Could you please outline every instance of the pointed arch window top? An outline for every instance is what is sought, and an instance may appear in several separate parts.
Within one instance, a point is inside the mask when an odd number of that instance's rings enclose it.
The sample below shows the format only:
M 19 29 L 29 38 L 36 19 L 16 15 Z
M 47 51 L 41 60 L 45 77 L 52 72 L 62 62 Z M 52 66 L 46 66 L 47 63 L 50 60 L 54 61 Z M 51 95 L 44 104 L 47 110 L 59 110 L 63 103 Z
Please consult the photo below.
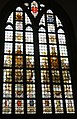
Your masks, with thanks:
M 39 25 L 44 25 L 45 27 L 45 16 L 44 13 L 40 20 Z
M 53 13 L 50 9 L 46 11 L 48 12 L 46 13 L 52 13 L 53 15 Z
M 8 30 L 10 29 L 11 31 L 13 29 L 11 25 L 7 25 L 5 29 Z
M 7 23 L 12 23 L 13 25 L 13 12 L 12 12 L 7 21 Z
M 41 108 L 42 115 L 43 114 L 54 114 L 71 113 L 75 113 L 75 110 L 73 96 L 72 83 L 72 79 L 70 69 L 70 64 L 69 60 L 67 44 L 66 39 L 66 34 L 63 28 L 62 24 L 60 20 L 51 9 L 46 10 L 45 12 L 41 10 L 46 6 L 38 2 L 37 1 L 33 0 L 31 2 L 25 3 L 23 4 L 26 8 L 25 10 L 23 6 L 21 8 L 20 5 L 11 13 L 6 22 L 4 37 L 4 42 L 3 48 L 4 46 L 3 59 L 3 68 L 2 66 L 3 72 L 2 88 L 3 94 L 1 101 L 2 99 L 2 114 L 25 114 L 25 116 L 28 114 L 38 114 L 37 110 L 39 113 Z M 34 19 L 31 19 L 32 15 L 39 20 L 39 24 L 32 24 Z M 40 17 L 40 13 L 44 12 Z M 40 87 L 41 89 L 41 94 L 40 91 Z M 40 108 L 39 107 L 38 109 L 39 105 L 40 103 Z M 39 101 L 39 103 L 36 102 Z M 29 17 L 28 15 L 29 12 Z
M 16 10 L 17 11 L 23 11 L 21 7 L 17 7 Z
M 56 17 L 56 21 L 57 27 L 63 26 L 61 22 L 57 16 Z
M 64 33 L 64 31 L 60 28 L 58 31 L 58 33 Z

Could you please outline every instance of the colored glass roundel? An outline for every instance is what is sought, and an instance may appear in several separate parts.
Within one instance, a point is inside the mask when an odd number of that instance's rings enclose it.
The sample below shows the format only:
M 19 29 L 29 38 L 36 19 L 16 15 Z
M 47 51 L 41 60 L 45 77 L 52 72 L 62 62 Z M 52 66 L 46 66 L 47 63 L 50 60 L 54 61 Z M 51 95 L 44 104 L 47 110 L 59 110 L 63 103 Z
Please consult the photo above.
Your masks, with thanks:
M 31 12 L 35 18 L 38 14 L 38 6 L 37 2 L 33 1 L 31 4 Z

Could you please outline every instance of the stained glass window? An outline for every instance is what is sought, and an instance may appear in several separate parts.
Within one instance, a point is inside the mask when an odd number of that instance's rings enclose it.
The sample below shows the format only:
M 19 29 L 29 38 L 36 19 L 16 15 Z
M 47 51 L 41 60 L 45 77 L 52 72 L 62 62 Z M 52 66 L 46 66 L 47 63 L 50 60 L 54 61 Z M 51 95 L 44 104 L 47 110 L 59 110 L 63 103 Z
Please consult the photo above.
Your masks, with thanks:
M 57 16 L 53 14 L 52 10 L 49 9 L 45 14 L 43 14 L 39 24 L 39 28 L 40 27 L 38 32 L 39 40 L 39 53 L 40 59 L 41 77 L 41 82 L 42 96 L 43 114 L 46 114 L 53 113 L 52 110 L 53 108 L 55 108 L 55 114 L 65 113 L 64 106 L 64 102 L 66 106 L 66 112 L 69 113 L 75 113 L 74 104 L 72 88 L 70 72 L 69 62 L 67 48 L 66 42 L 66 38 L 64 30 L 63 29 L 62 30 L 63 26 Z M 54 99 L 54 107 L 53 107 L 52 108 L 53 101 Z M 44 26 L 46 26 L 47 32 L 44 27 Z M 65 101 L 63 98 L 64 95 Z
M 20 6 L 17 7 L 9 16 L 6 23 L 5 32 L 4 48 L 3 75 L 3 88 L 2 109 L 2 114 L 37 114 L 37 108 L 39 103 L 37 103 L 38 99 L 37 98 L 38 92 L 36 92 L 40 89 L 38 85 L 40 85 L 41 89 L 40 96 L 42 112 L 44 114 L 53 114 L 53 109 L 55 114 L 61 114 L 66 112 L 67 113 L 75 113 L 75 109 L 74 104 L 72 86 L 72 82 L 71 78 L 69 61 L 67 45 L 65 32 L 64 32 L 62 23 L 56 15 L 54 15 L 53 11 L 49 9 L 45 12 L 43 13 L 39 23 L 35 24 L 37 27 L 33 26 L 33 22 L 28 15 L 26 9 L 29 11 L 34 21 L 39 14 L 40 14 L 41 10 L 45 8 L 45 4 L 38 3 L 34 1 L 30 3 L 24 3 L 25 10 Z M 38 30 L 36 29 L 38 26 Z M 39 82 L 38 84 L 35 82 Z

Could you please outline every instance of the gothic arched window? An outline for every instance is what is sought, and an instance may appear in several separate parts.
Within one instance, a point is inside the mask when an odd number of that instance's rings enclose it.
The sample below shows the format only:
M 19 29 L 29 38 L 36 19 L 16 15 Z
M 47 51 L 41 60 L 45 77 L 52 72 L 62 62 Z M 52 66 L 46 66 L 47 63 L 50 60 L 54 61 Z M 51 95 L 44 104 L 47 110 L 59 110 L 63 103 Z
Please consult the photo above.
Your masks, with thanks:
M 74 101 L 73 98 L 72 83 L 70 69 L 68 52 L 66 34 L 63 26 L 57 15 L 56 16 L 52 9 L 45 9 L 45 5 L 35 1 L 30 2 L 24 3 L 22 4 L 24 5 L 19 5 L 9 16 L 6 22 L 5 31 L 4 47 L 3 64 L 3 87 L 2 108 L 2 114 L 37 114 L 37 111 L 39 111 L 41 106 L 41 113 L 44 114 L 62 114 L 66 113 L 68 113 L 66 114 L 75 113 Z M 42 10 L 42 14 L 40 16 L 40 14 Z

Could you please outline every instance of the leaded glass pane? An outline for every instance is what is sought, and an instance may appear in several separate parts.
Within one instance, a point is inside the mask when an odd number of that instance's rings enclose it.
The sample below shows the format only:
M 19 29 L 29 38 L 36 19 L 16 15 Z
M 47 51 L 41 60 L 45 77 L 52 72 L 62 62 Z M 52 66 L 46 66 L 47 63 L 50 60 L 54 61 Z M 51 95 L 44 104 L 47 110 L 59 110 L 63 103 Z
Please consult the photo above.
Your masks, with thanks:
M 18 7 L 17 6 L 16 11 L 22 11 L 24 10 L 20 7 Z
M 50 55 L 52 56 L 56 56 L 58 54 L 57 51 L 57 45 L 49 45 L 50 51 Z
M 4 55 L 4 67 L 12 67 L 12 55 Z
M 62 69 L 68 69 L 69 67 L 69 62 L 67 57 L 65 58 L 62 57 L 61 59 L 61 63 Z
M 47 45 L 40 44 L 39 47 L 40 56 L 41 55 L 47 55 Z
M 15 98 L 23 98 L 23 92 L 24 94 L 23 88 L 23 84 L 15 84 Z
M 12 69 L 4 69 L 3 72 L 3 82 L 12 82 Z
M 52 10 L 50 8 L 49 10 L 48 8 L 47 13 L 53 14 Z
M 10 16 L 8 18 L 7 23 L 9 23 L 9 22 L 13 24 L 13 11 Z
M 11 30 L 9 31 L 13 30 L 13 29 L 11 25 L 7 25 L 5 29 L 6 30 Z
M 25 42 L 33 42 L 33 33 L 31 32 L 26 32 L 25 35 Z
M 57 16 L 56 17 L 56 21 L 57 27 L 62 26 L 63 26 L 61 22 Z
M 56 44 L 56 35 L 51 33 L 48 33 L 48 37 L 49 43 Z
M 43 106 L 43 114 L 51 114 L 52 113 L 52 109 L 51 100 L 42 100 Z
M 57 114 L 60 113 L 58 114 L 63 113 L 64 113 L 63 108 L 63 101 L 61 100 L 54 100 L 55 108 L 55 113 Z
M 19 99 L 15 100 L 15 114 L 24 114 L 24 101 Z
M 67 56 L 68 55 L 67 52 L 67 47 L 63 45 L 59 45 L 60 55 L 61 56 Z
M 64 34 L 58 34 L 59 45 L 60 44 L 66 44 L 66 39 Z
M 52 73 L 52 81 L 55 83 L 60 83 L 60 74 L 59 70 L 53 70 L 51 71 Z
M 39 37 L 40 39 L 39 43 L 46 43 L 46 33 L 39 33 Z
M 50 82 L 49 77 L 49 70 L 41 70 L 41 83 L 49 83 Z
M 66 109 L 67 113 L 75 113 L 74 105 L 74 101 L 71 99 L 67 99 L 65 100 L 66 104 Z
M 23 69 L 15 69 L 15 82 L 23 82 Z
M 18 42 L 23 42 L 23 32 L 16 31 L 15 34 L 15 41 Z
M 30 20 L 30 19 L 26 13 L 25 14 L 25 24 L 27 25 L 28 24 L 32 24 Z
M 27 98 L 35 98 L 35 84 L 27 84 Z
M 28 100 L 27 101 L 27 114 L 36 114 L 36 100 L 32 99 Z
M 45 27 L 45 15 L 43 15 L 41 19 L 40 20 L 39 26 L 40 25 L 44 25 Z
M 2 104 L 2 114 L 12 114 L 12 100 L 8 99 L 3 99 Z
M 54 98 L 62 98 L 62 96 L 61 85 L 53 85 L 53 90 Z
M 26 71 L 26 78 L 28 83 L 36 82 L 35 81 L 35 74 L 34 70 L 30 69 L 29 69 L 27 70 Z
M 70 72 L 67 70 L 63 70 L 62 73 L 64 83 L 71 83 L 71 79 Z
M 13 31 L 5 31 L 5 41 L 13 41 Z
M 12 84 L 4 83 L 3 86 L 3 97 L 7 98 L 11 98 L 12 96 Z

